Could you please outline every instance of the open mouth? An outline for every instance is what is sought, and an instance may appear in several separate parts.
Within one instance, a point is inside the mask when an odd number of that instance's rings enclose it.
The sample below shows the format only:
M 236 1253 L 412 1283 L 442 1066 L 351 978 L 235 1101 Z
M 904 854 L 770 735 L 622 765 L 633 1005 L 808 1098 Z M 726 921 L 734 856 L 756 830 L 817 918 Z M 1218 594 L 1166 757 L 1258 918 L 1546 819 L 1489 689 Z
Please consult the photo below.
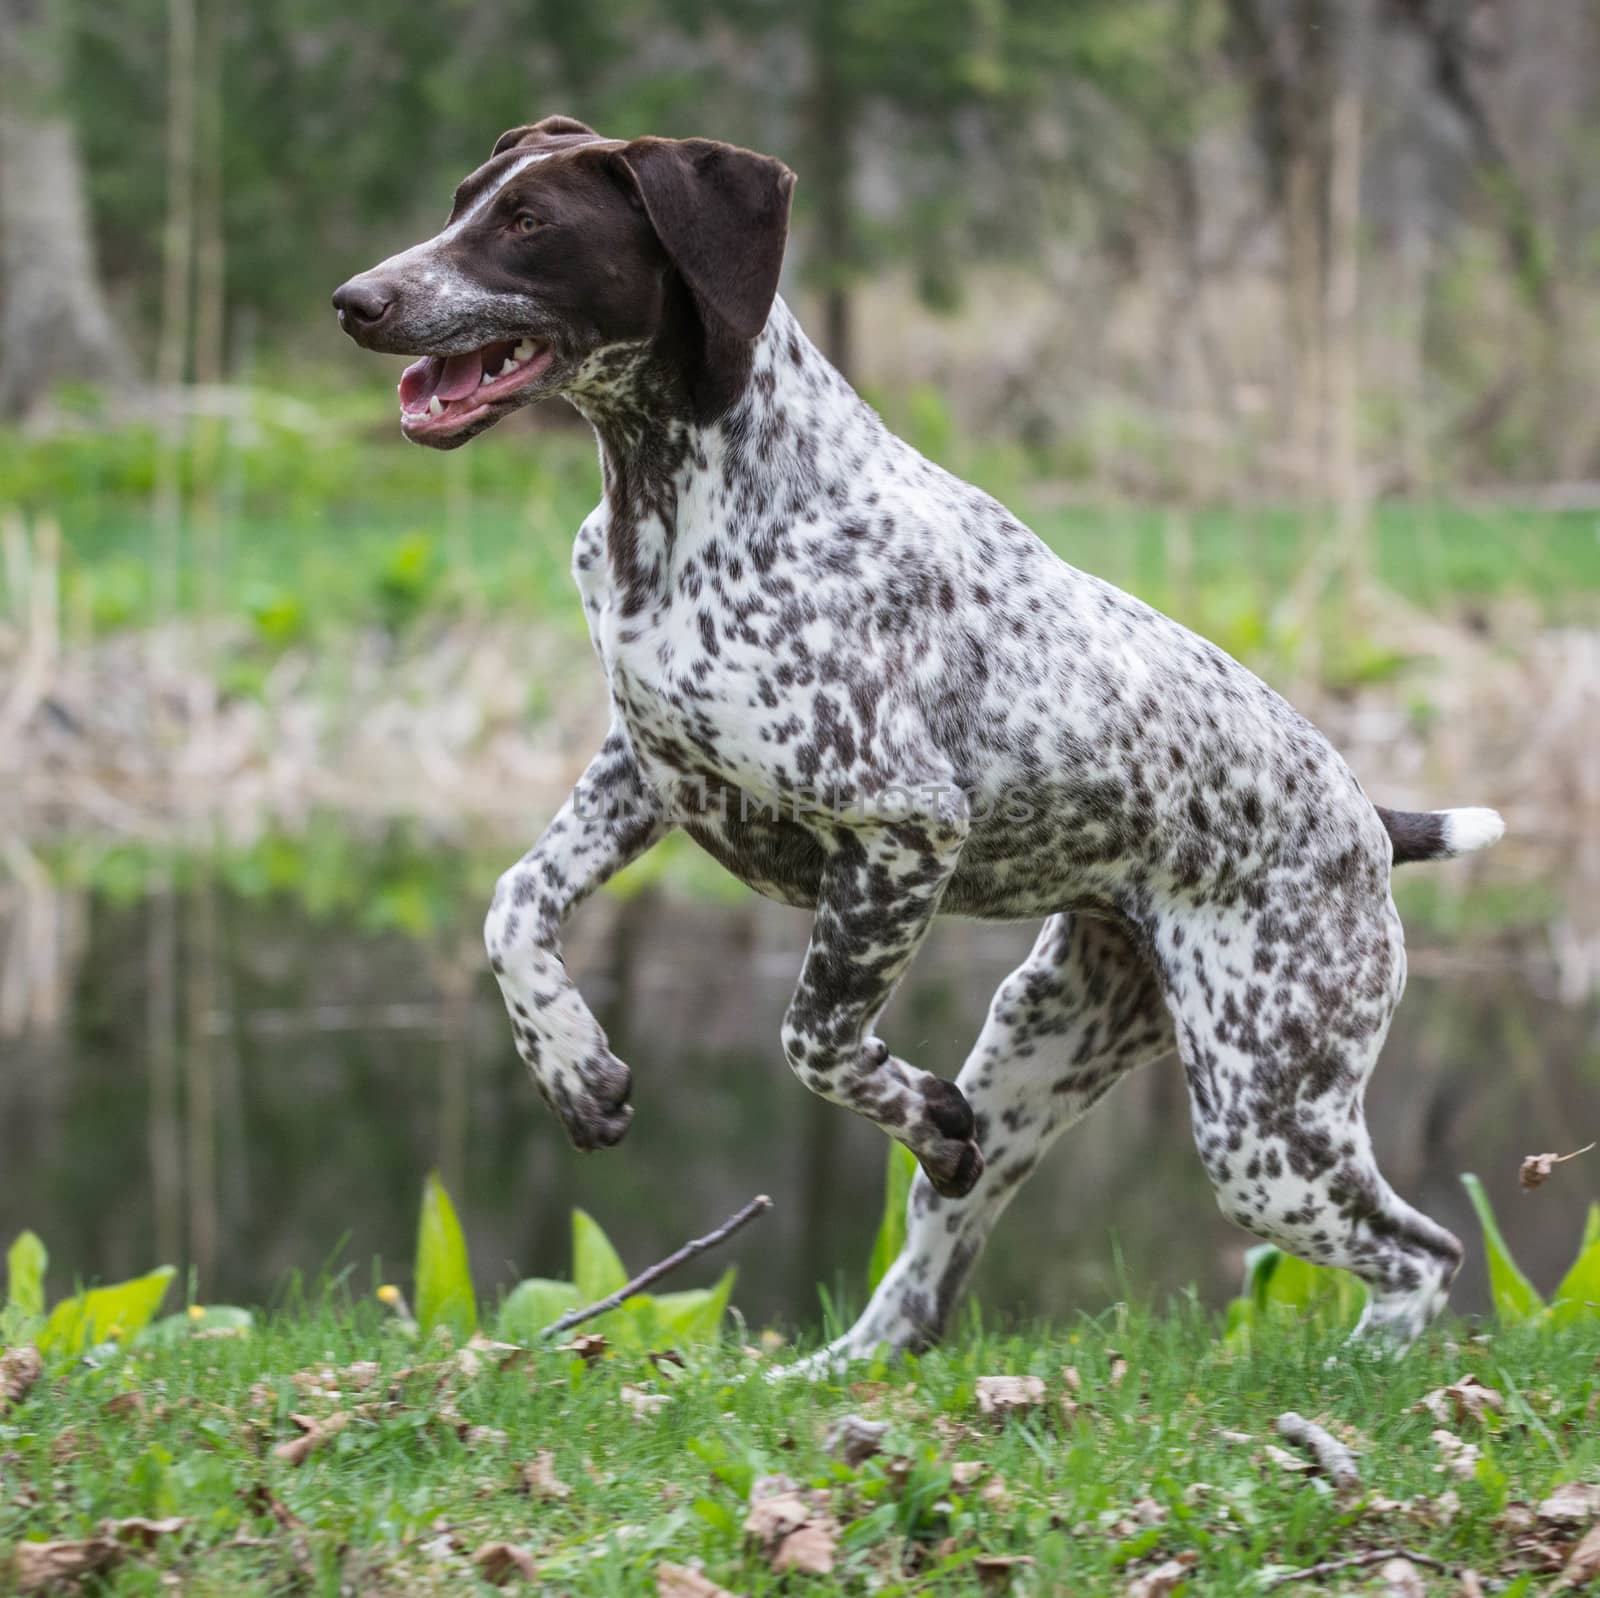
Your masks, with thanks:
M 531 339 L 500 341 L 468 353 L 446 356 L 426 356 L 406 367 L 398 386 L 403 431 L 410 437 L 424 438 L 452 434 L 490 413 L 497 404 L 535 383 L 549 367 L 555 354 L 549 345 Z

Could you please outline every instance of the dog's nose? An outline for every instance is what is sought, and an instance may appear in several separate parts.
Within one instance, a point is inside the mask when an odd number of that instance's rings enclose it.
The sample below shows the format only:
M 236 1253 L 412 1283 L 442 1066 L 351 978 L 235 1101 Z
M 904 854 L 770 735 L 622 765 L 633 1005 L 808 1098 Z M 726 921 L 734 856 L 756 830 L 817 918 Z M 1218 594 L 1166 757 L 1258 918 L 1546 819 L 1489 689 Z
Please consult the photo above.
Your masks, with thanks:
M 358 332 L 369 331 L 382 321 L 393 302 L 393 293 L 386 284 L 358 276 L 340 286 L 332 295 L 332 303 L 339 315 L 341 326 L 353 336 Z

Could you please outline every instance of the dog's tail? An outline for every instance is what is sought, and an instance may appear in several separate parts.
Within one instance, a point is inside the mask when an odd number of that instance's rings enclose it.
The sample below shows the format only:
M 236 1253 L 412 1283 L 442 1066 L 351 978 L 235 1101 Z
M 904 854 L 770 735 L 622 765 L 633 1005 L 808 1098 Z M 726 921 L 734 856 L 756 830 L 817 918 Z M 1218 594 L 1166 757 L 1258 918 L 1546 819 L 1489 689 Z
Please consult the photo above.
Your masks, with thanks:
M 1394 863 L 1398 864 L 1447 858 L 1479 850 L 1497 842 L 1505 833 L 1505 824 L 1498 812 L 1487 808 L 1463 808 L 1426 812 L 1396 811 L 1377 806 L 1377 813 L 1392 841 Z

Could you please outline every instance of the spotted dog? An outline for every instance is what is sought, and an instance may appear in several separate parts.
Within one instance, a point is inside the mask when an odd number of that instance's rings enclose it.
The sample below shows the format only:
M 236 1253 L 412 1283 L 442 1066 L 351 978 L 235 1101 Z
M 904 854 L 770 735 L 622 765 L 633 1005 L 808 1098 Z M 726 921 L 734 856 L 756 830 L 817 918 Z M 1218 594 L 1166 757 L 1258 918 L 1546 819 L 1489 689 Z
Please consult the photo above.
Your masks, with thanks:
M 806 1087 L 865 1116 L 916 1154 L 907 1246 L 831 1360 L 935 1339 L 998 1216 L 1055 1139 L 1137 1065 L 1176 1049 L 1186 1075 L 1197 1147 L 1225 1215 L 1303 1258 L 1352 1270 L 1371 1290 L 1360 1331 L 1405 1345 L 1440 1305 L 1462 1255 L 1457 1239 L 1399 1198 L 1376 1167 L 1362 1094 L 1405 983 L 1403 934 L 1390 893 L 1391 864 L 1461 854 L 1499 838 L 1501 818 L 1479 808 L 1410 814 L 1375 808 L 1328 740 L 1248 670 L 1171 619 L 1060 559 L 1002 506 L 896 438 L 812 345 L 777 292 L 794 177 L 778 160 L 704 139 L 612 141 L 565 117 L 510 131 L 459 188 L 444 231 L 349 281 L 333 297 L 345 330 L 368 349 L 417 356 L 399 381 L 403 435 L 436 448 L 457 447 L 533 398 L 565 396 L 598 435 L 604 497 L 576 535 L 573 569 L 610 692 L 610 734 L 537 844 L 500 879 L 486 925 L 487 948 L 533 1081 L 581 1150 L 616 1144 L 629 1126 L 631 1078 L 563 967 L 561 926 L 585 895 L 676 828 L 761 894 L 816 912 L 811 939 L 781 1031 L 782 1053 Z M 873 1033 L 876 1021 L 937 914 L 1045 922 L 1028 958 L 999 988 L 973 1052 L 953 1084 L 921 1071 Z

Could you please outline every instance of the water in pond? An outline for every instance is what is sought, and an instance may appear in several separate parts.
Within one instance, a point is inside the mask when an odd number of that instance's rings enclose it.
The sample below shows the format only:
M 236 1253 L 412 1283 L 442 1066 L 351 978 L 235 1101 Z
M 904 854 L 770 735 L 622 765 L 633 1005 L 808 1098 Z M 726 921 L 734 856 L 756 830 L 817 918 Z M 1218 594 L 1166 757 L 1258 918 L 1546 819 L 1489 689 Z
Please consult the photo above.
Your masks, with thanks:
M 484 1291 L 530 1274 L 566 1275 L 568 1210 L 578 1204 L 601 1219 L 629 1263 L 645 1264 L 765 1190 L 777 1210 L 736 1245 L 740 1305 L 751 1321 L 816 1325 L 819 1281 L 857 1300 L 880 1204 L 884 1145 L 874 1129 L 804 1093 L 782 1064 L 777 1027 L 804 948 L 806 917 L 759 901 L 703 902 L 651 891 L 586 906 L 573 926 L 568 962 L 635 1077 L 636 1121 L 620 1148 L 587 1157 L 572 1153 L 525 1078 L 469 922 L 447 937 L 372 930 L 371 916 L 273 892 L 242 893 L 220 884 L 170 895 L 83 893 L 70 903 L 72 956 L 58 1006 L 12 1007 L 0 1048 L 0 1241 L 31 1225 L 52 1247 L 54 1287 L 143 1270 L 162 1258 L 195 1265 L 207 1299 L 267 1300 L 292 1272 L 350 1265 L 363 1292 L 375 1271 L 405 1280 L 422 1176 L 438 1164 L 460 1205 Z M 1487 1307 L 1477 1232 L 1457 1177 L 1473 1168 L 1486 1178 L 1514 1248 L 1537 1283 L 1553 1284 L 1573 1253 L 1597 1173 L 1575 1163 L 1534 1196 L 1519 1196 L 1515 1173 L 1524 1154 L 1585 1143 L 1600 1127 L 1600 1007 L 1556 1001 L 1538 974 L 1482 950 L 1433 949 L 1413 939 L 1412 980 L 1368 1100 L 1382 1165 L 1399 1190 L 1470 1242 L 1456 1306 Z M 1001 1225 L 977 1282 L 987 1307 L 1055 1317 L 1188 1287 L 1217 1303 L 1235 1288 L 1246 1238 L 1219 1217 L 1190 1142 L 1182 1077 L 1171 1059 L 1138 1072 L 1059 1145 Z M 942 922 L 891 1010 L 884 1031 L 898 1050 L 941 1075 L 955 1075 L 995 986 L 1027 949 L 1033 929 Z M 182 928 L 172 968 L 152 959 L 172 915 Z

